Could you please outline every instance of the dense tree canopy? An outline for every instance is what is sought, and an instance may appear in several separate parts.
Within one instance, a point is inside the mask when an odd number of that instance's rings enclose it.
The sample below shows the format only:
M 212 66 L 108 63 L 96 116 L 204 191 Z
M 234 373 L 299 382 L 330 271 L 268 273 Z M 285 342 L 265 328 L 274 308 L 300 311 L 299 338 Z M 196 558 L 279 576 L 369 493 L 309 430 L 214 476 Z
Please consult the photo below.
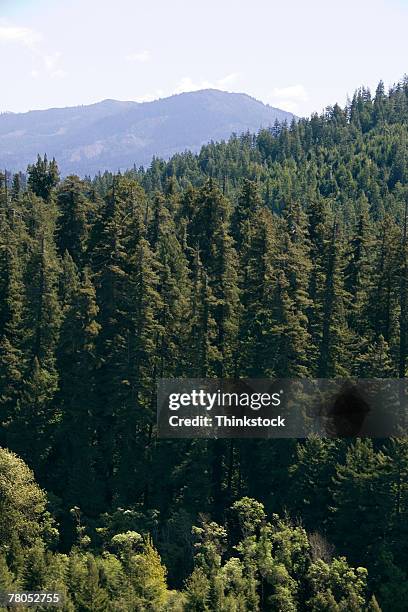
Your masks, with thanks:
M 330 107 L 321 115 L 204 146 L 199 154 L 178 154 L 167 162 L 155 158 L 149 168 L 83 179 L 73 176 L 60 179 L 56 162 L 40 158 L 22 175 L 0 174 L 0 445 L 7 450 L 0 452 L 0 584 L 22 588 L 58 588 L 66 594 L 66 610 L 380 610 L 405 611 L 408 592 L 407 566 L 408 448 L 405 440 L 157 440 L 155 429 L 155 380 L 161 377 L 223 376 L 228 377 L 406 377 L 407 360 L 408 81 L 404 79 L 386 94 L 381 83 L 374 97 L 365 89 L 358 91 L 346 108 Z

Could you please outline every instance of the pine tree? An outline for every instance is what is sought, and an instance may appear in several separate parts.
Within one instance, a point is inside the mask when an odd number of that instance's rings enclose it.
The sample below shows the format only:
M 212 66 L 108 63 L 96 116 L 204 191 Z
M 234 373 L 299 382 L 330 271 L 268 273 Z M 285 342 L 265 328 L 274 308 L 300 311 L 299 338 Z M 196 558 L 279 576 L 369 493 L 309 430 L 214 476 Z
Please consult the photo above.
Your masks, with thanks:
M 25 286 L 23 320 L 27 333 L 24 339 L 24 352 L 26 359 L 19 414 L 13 426 L 14 443 L 13 448 L 22 453 L 23 457 L 29 458 L 37 467 L 43 462 L 48 452 L 55 424 L 52 401 L 58 385 L 58 373 L 56 367 L 55 354 L 61 320 L 61 310 L 58 297 L 59 263 L 56 255 L 54 238 L 55 220 L 55 212 L 51 199 L 47 205 L 35 196 L 31 197 L 29 254 L 24 276 Z
M 67 251 L 79 267 L 84 264 L 85 253 L 87 249 L 89 229 L 89 221 L 93 208 L 91 203 L 87 196 L 87 185 L 76 176 L 69 176 L 59 186 L 57 198 L 57 204 L 59 211 L 57 238 L 58 249 L 62 256 Z
M 405 202 L 403 224 L 401 246 L 401 260 L 400 283 L 400 325 L 399 360 L 399 377 L 404 378 L 406 374 L 406 365 L 408 348 L 407 343 L 408 309 L 408 237 L 407 233 L 408 213 L 408 191 L 405 196 Z
M 236 244 L 237 251 L 240 251 L 245 238 L 246 229 L 248 222 L 261 207 L 262 203 L 257 184 L 247 179 L 244 179 L 242 187 L 231 221 L 231 232 Z
M 378 339 L 371 344 L 369 344 L 366 351 L 357 357 L 357 372 L 359 377 L 364 378 L 392 378 L 395 372 L 388 345 L 383 336 L 381 334 Z
M 386 101 L 385 90 L 383 81 L 380 81 L 377 87 L 374 100 L 373 109 L 373 116 L 374 120 L 377 124 L 382 125 L 385 119 L 385 109 Z
M 59 170 L 54 158 L 51 162 L 48 162 L 47 156 L 45 154 L 43 159 L 38 155 L 36 164 L 29 165 L 27 170 L 28 176 L 27 182 L 29 187 L 36 196 L 41 197 L 45 202 L 49 201 L 54 189 L 57 185 L 59 181 Z
M 357 439 L 355 443 L 351 445 L 347 452 L 344 464 L 338 463 L 332 485 L 333 505 L 333 515 L 331 529 L 331 536 L 334 542 L 338 544 L 340 550 L 347 550 L 349 560 L 371 566 L 382 544 L 386 538 L 390 527 L 389 522 L 393 500 L 389 493 L 390 471 L 390 461 L 382 451 L 375 451 L 371 439 Z
M 276 354 L 276 347 L 271 333 L 273 325 L 273 312 L 274 262 L 276 258 L 276 234 L 272 214 L 268 211 L 263 209 L 254 216 L 251 230 L 249 232 L 245 251 L 241 254 L 240 279 L 242 314 L 240 320 L 239 345 L 240 358 L 239 369 L 240 374 L 250 377 L 259 377 L 271 375 L 273 371 L 274 358 Z
M 198 248 L 194 253 L 192 277 L 193 275 L 190 300 L 191 320 L 190 336 L 188 344 L 190 348 L 188 360 L 189 362 L 188 367 L 192 377 L 209 377 L 215 373 L 215 363 L 220 361 L 219 349 L 215 346 L 216 334 L 216 324 L 212 314 L 215 300 L 208 282 L 208 276 L 203 267 L 200 258 Z
M 119 421 L 120 433 L 120 464 L 118 468 L 118 484 L 122 489 L 125 499 L 132 489 L 132 480 L 128 478 L 131 473 L 143 497 L 145 506 L 148 507 L 150 482 L 148 475 L 148 468 L 151 458 L 149 447 L 152 441 L 156 407 L 155 400 L 154 382 L 158 372 L 158 357 L 156 351 L 158 340 L 163 330 L 157 318 L 162 304 L 158 289 L 157 263 L 146 239 L 142 238 L 131 260 L 131 271 L 130 275 L 131 325 L 128 338 L 127 366 L 129 370 L 128 386 L 129 394 L 121 412 Z M 144 470 L 144 478 L 140 477 Z
M 82 591 L 76 595 L 77 600 L 79 600 L 80 608 L 86 612 L 104 612 L 110 608 L 108 595 L 105 589 L 101 587 L 100 580 L 99 569 L 92 555 L 88 554 L 86 561 L 86 565 L 87 573 Z
M 154 547 L 150 538 L 147 538 L 144 544 L 142 553 L 136 554 L 131 561 L 131 578 L 132 584 L 136 592 L 136 600 L 138 607 L 146 609 L 158 610 L 162 607 L 166 600 L 167 591 L 166 578 L 166 568 L 162 565 L 160 556 Z
M 12 442 L 8 439 L 8 430 L 16 416 L 25 366 L 25 357 L 23 351 L 24 332 L 23 321 L 23 277 L 19 255 L 16 242 L 16 237 L 6 223 L 3 228 L 0 244 L 0 402 L 2 427 L 1 432 L 1 438 L 3 445 Z
M 213 182 L 210 180 L 199 190 L 196 223 L 198 239 L 198 246 L 200 250 L 200 258 L 208 275 L 208 280 L 214 299 L 214 305 L 212 313 L 217 329 L 216 346 L 220 355 L 220 360 L 216 367 L 216 374 L 221 377 L 233 374 L 235 369 L 236 355 L 236 342 L 239 306 L 239 297 L 237 283 L 237 257 L 232 238 L 229 232 L 229 207 L 227 202 Z
M 13 588 L 13 576 L 9 569 L 4 555 L 0 555 L 0 588 L 3 593 L 8 591 Z
M 370 290 L 371 277 L 370 272 L 372 264 L 370 254 L 373 246 L 371 236 L 368 204 L 366 200 L 362 198 L 361 205 L 361 211 L 356 225 L 355 232 L 348 245 L 346 256 L 348 260 L 344 271 L 345 281 L 345 288 L 350 298 L 350 305 L 348 309 L 348 321 L 350 327 L 355 334 L 364 338 L 367 334 L 367 325 L 366 320 L 368 297 Z M 359 351 L 361 347 L 361 340 L 356 347 L 356 351 Z
M 96 303 L 96 296 L 89 269 L 85 268 L 81 282 L 72 288 L 70 301 L 62 326 L 57 354 L 60 377 L 59 389 L 56 401 L 59 406 L 61 415 L 56 442 L 56 453 L 62 463 L 54 468 L 55 487 L 60 487 L 61 470 L 64 474 L 64 486 L 61 493 L 68 507 L 79 505 L 84 512 L 94 515 L 103 508 L 101 497 L 102 483 L 98 480 L 95 468 L 97 453 L 97 442 L 95 434 L 95 426 L 97 421 L 96 408 L 96 377 L 99 364 L 96 349 L 100 325 L 97 321 L 99 308 Z
M 214 236 L 214 248 L 216 252 L 213 259 L 214 263 L 209 272 L 210 285 L 212 289 L 215 300 L 213 315 L 217 328 L 217 338 L 216 345 L 219 351 L 221 359 L 217 367 L 217 373 L 220 378 L 233 375 L 236 370 L 236 353 L 239 310 L 239 294 L 237 282 L 237 266 L 236 253 L 232 245 L 232 239 L 228 232 L 228 228 L 224 222 Z
M 186 612 L 210 612 L 209 603 L 209 596 L 210 586 L 209 581 L 202 568 L 196 568 L 192 573 L 186 582 L 185 587 L 186 601 L 185 608 Z
M 106 489 L 105 496 L 109 504 L 113 494 L 113 478 L 115 471 L 116 443 L 122 448 L 121 460 L 124 466 L 128 457 L 132 455 L 132 462 L 137 453 L 130 443 L 136 437 L 135 422 L 140 418 L 146 427 L 146 414 L 138 405 L 138 395 L 142 395 L 144 406 L 151 401 L 151 388 L 146 380 L 140 380 L 139 371 L 143 366 L 151 372 L 151 361 L 143 362 L 146 356 L 143 347 L 145 342 L 153 349 L 156 336 L 147 336 L 143 331 L 145 308 L 149 321 L 151 316 L 153 287 L 157 280 L 149 262 L 151 255 L 146 239 L 142 238 L 144 231 L 143 217 L 145 200 L 144 192 L 136 182 L 122 177 L 116 177 L 106 200 L 105 207 L 96 225 L 92 239 L 94 244 L 93 267 L 98 304 L 100 308 L 98 322 L 101 327 L 97 345 L 97 353 L 101 363 L 97 378 L 98 406 L 96 415 L 99 458 L 98 464 L 99 476 Z M 132 486 L 120 475 L 119 480 L 126 488 Z
M 372 292 L 371 292 L 369 304 L 370 311 L 369 315 L 372 326 L 376 333 L 383 336 L 390 346 L 394 344 L 397 333 L 397 305 L 399 290 L 397 281 L 398 277 L 399 258 L 398 249 L 400 238 L 400 234 L 395 222 L 389 215 L 386 215 L 380 226 L 380 232 L 376 257 L 374 268 L 375 272 Z
M 327 230 L 327 216 L 325 204 L 322 199 L 316 199 L 312 197 L 307 210 L 308 220 L 308 236 L 310 243 L 310 259 L 312 263 L 309 280 L 309 289 L 308 291 L 310 303 L 307 313 L 309 324 L 309 331 L 311 339 L 311 359 L 316 372 L 319 358 L 318 354 L 321 341 L 323 314 L 323 309 L 322 296 L 324 289 L 325 270 L 324 266 L 325 258 L 325 249 Z
M 23 581 L 23 588 L 29 591 L 39 591 L 45 588 L 47 580 L 47 568 L 44 548 L 42 544 L 38 544 L 30 549 L 27 554 L 24 562 Z
M 11 190 L 11 201 L 14 203 L 18 202 L 21 194 L 22 189 L 21 180 L 21 173 L 18 173 L 14 174 L 13 179 Z
M 161 227 L 157 234 L 156 249 L 158 284 L 157 289 L 161 299 L 157 319 L 161 329 L 157 344 L 158 366 L 157 376 L 167 378 L 184 374 L 186 367 L 186 361 L 185 348 L 188 344 L 190 331 L 189 326 L 190 318 L 190 303 L 191 285 L 189 275 L 188 262 L 181 245 L 176 235 L 176 229 L 173 221 L 168 217 L 163 219 Z
M 156 193 L 154 200 L 153 217 L 149 231 L 149 239 L 150 245 L 152 249 L 156 249 L 159 238 L 161 234 L 163 224 L 165 224 L 171 218 L 165 206 L 165 197 L 160 193 Z
M 310 372 L 308 364 L 310 351 L 310 339 L 307 313 L 310 306 L 310 302 L 307 294 L 311 264 L 309 258 L 309 248 L 306 233 L 306 223 L 303 211 L 297 204 L 291 203 L 285 210 L 283 215 L 282 246 L 276 261 L 276 266 L 273 311 L 274 324 L 272 330 L 277 349 L 273 370 L 278 377 L 305 376 Z
M 317 373 L 319 378 L 324 378 L 332 376 L 342 376 L 347 375 L 349 365 L 346 353 L 346 348 L 348 343 L 349 333 L 345 318 L 345 293 L 343 283 L 342 254 L 338 232 L 338 225 L 334 221 L 331 237 L 327 244 L 325 278 L 322 315 L 323 316 L 321 337 L 320 341 L 318 367 Z
M 406 552 L 406 546 L 405 546 L 407 531 L 406 522 L 408 511 L 408 487 L 407 483 L 408 471 L 408 443 L 406 438 L 395 438 L 387 441 L 383 449 L 386 455 L 390 460 L 390 472 L 391 488 L 390 495 L 394 498 L 393 513 L 390 517 L 390 521 L 396 545 L 393 547 L 394 557 L 395 561 L 405 558 Z
M 326 528 L 330 514 L 329 508 L 333 505 L 330 486 L 335 472 L 336 465 L 340 458 L 340 452 L 343 445 L 340 441 L 313 437 L 302 443 L 298 443 L 296 449 L 296 458 L 289 470 L 291 481 L 290 496 L 292 501 L 291 505 L 296 516 L 301 516 L 306 528 L 311 529 L 316 525 L 320 532 Z
M 79 274 L 78 269 L 74 261 L 68 251 L 65 252 L 61 262 L 61 274 L 59 290 L 60 302 L 62 313 L 64 314 L 69 307 L 79 286 Z

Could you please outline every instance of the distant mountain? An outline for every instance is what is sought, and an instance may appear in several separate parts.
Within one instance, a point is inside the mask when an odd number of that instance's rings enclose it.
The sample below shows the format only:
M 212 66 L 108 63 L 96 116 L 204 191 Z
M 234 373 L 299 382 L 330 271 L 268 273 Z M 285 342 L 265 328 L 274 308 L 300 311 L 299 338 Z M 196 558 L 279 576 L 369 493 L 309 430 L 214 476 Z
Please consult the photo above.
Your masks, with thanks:
M 155 101 L 143 103 L 108 100 L 85 106 L 59 108 L 21 113 L 8 113 L 0 115 L 0 167 L 13 171 L 25 169 L 27 165 L 35 160 L 38 153 L 56 157 L 63 176 L 73 172 L 80 175 L 93 174 L 104 169 L 115 171 L 137 166 L 149 164 L 153 156 L 168 158 L 175 153 L 187 150 L 198 151 L 201 146 L 209 141 L 227 139 L 233 132 L 256 131 L 261 127 L 271 126 L 276 121 L 292 121 L 292 114 L 264 104 L 245 94 L 229 93 L 211 89 L 184 93 Z

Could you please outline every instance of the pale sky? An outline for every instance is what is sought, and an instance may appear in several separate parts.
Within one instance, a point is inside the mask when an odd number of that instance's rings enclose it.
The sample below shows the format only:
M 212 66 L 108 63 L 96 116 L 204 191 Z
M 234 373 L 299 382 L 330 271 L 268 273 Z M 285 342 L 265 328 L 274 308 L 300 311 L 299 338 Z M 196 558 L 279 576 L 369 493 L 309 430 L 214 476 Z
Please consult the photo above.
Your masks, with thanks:
M 373 89 L 381 78 L 387 87 L 400 79 L 408 70 L 408 0 L 279 0 L 118 0 L 0 0 L 0 53 L 1 79 L 0 112 L 87 104 L 108 98 L 142 101 L 155 99 L 184 91 L 213 87 L 228 91 L 245 92 L 265 102 L 300 115 L 307 115 L 337 101 L 343 106 L 356 88 L 364 84 Z

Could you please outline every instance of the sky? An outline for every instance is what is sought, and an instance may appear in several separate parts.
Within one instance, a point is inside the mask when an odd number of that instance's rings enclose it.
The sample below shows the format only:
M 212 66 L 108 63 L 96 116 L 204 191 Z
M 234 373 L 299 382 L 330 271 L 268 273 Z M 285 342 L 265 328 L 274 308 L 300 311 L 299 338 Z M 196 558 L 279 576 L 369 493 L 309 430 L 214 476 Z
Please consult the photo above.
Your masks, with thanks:
M 343 106 L 357 88 L 364 85 L 374 89 L 381 78 L 388 88 L 408 71 L 408 0 L 271 0 L 143 0 L 0 0 L 0 56 L 1 76 L 0 111 L 23 112 L 36 109 L 87 104 L 110 98 L 122 100 L 148 101 L 177 93 L 210 87 L 249 94 L 264 102 L 302 116 L 307 116 L 337 102 Z

